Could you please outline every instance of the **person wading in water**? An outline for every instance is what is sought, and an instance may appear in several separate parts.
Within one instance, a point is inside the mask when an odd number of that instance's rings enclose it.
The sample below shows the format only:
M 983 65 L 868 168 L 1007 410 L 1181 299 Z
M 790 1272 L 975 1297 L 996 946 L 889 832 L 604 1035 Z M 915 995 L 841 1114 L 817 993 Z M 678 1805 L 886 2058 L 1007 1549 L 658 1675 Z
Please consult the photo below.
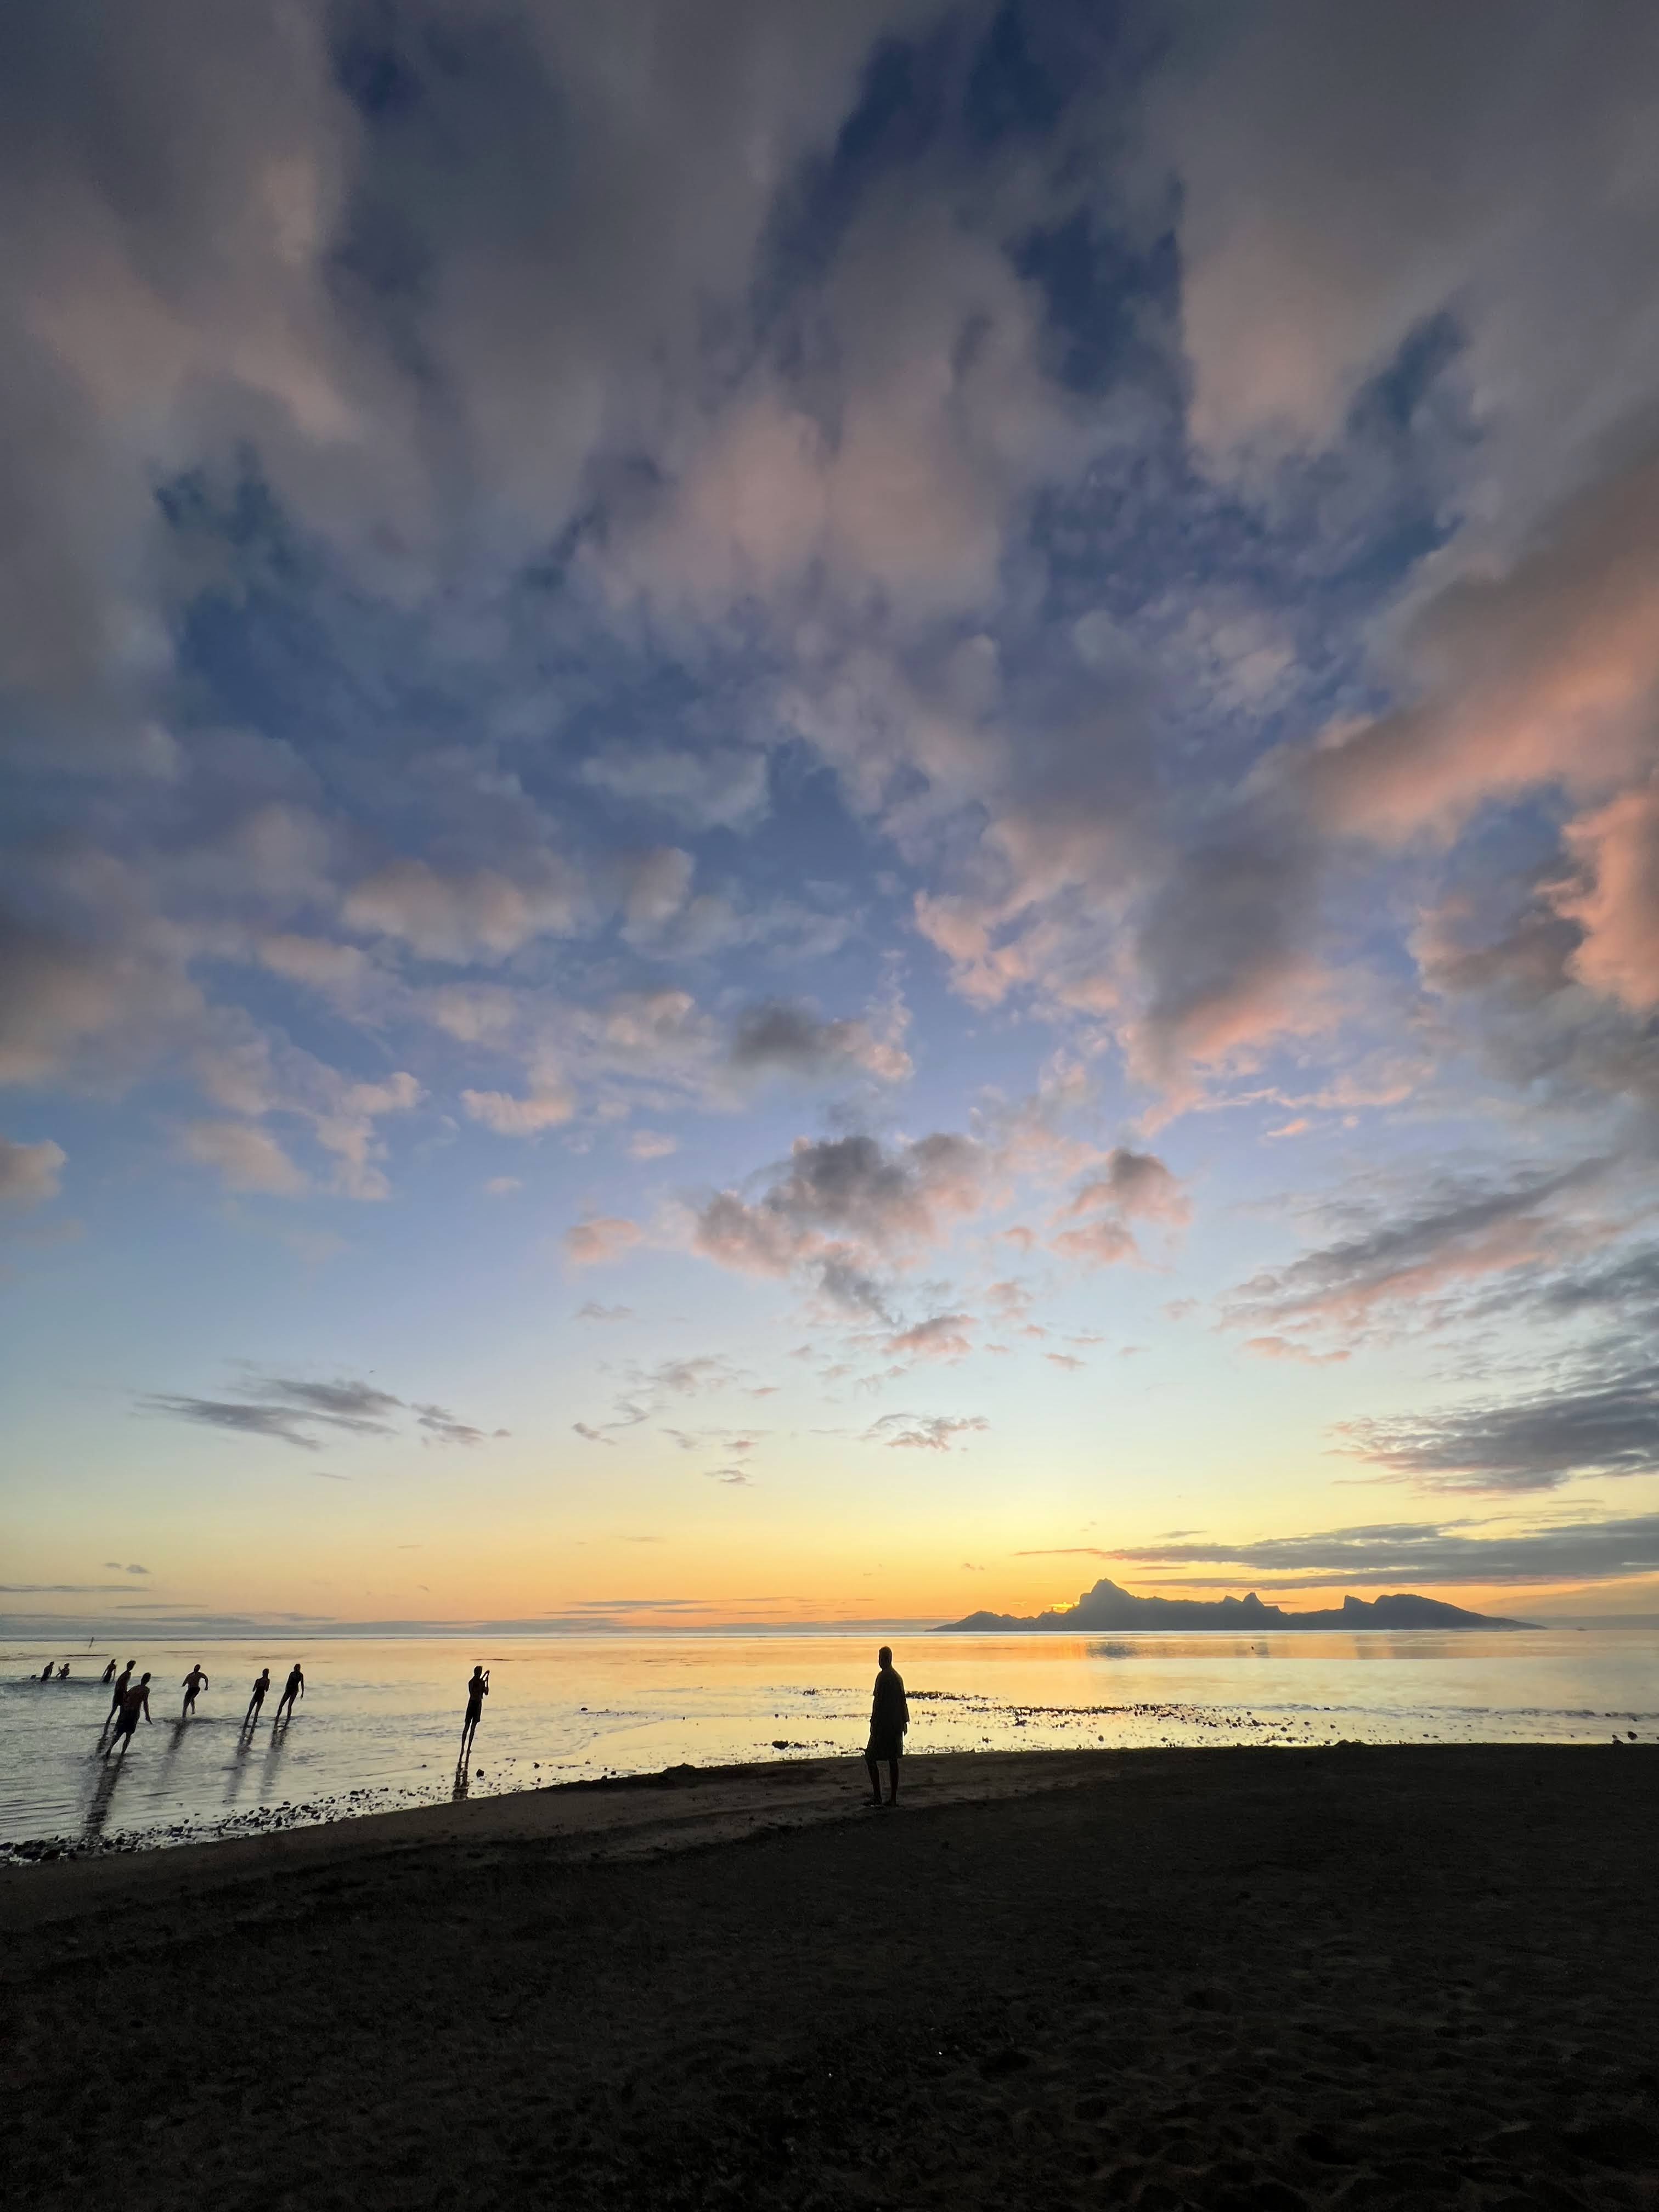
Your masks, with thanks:
M 884 1760 L 888 1768 L 890 1785 L 887 1804 L 896 1802 L 900 1759 L 902 1752 L 902 1738 L 910 1721 L 903 1681 L 893 1667 L 891 1649 L 884 1645 L 878 1652 L 878 1671 L 873 1688 L 870 1735 L 865 1758 L 876 1806 L 883 1803 L 878 1766 Z

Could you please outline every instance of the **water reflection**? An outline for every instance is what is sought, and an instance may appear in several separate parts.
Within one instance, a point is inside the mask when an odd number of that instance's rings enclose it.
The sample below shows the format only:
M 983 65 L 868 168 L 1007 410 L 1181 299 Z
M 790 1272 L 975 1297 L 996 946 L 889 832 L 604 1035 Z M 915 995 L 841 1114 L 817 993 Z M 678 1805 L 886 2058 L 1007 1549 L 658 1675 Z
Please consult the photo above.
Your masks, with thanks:
M 102 1759 L 95 1770 L 94 1786 L 88 1803 L 82 1835 L 83 1843 L 94 1843 L 100 1838 L 106 1826 L 113 1794 L 125 1769 L 124 1762 Z

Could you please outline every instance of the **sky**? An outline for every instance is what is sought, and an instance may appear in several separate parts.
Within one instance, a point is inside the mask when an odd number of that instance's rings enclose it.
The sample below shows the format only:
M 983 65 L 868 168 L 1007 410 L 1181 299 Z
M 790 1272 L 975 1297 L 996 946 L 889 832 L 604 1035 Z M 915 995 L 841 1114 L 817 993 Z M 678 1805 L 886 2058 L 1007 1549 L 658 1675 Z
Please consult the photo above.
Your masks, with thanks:
M 13 1627 L 484 1621 L 558 1628 L 933 1620 L 1066 1601 L 1097 1580 L 1307 1605 L 1405 1588 L 1534 1620 L 1659 1612 L 1659 15 L 1646 0 L 1404 0 L 1386 9 L 787 0 L 15 0 L 0 94 L 0 1618 Z

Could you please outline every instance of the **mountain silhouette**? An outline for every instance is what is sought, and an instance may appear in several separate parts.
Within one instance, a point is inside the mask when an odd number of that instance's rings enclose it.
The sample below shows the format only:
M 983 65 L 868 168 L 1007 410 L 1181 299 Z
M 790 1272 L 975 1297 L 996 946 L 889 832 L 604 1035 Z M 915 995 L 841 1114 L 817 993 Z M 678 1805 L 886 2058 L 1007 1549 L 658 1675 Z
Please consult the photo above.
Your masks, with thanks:
M 1341 1607 L 1288 1613 L 1277 1605 L 1263 1603 L 1255 1593 L 1210 1601 L 1138 1595 L 1103 1577 L 1069 1609 L 1021 1617 L 981 1610 L 930 1632 L 1083 1632 L 1167 1628 L 1226 1630 L 1234 1632 L 1381 1629 L 1526 1629 L 1536 1624 L 1483 1614 L 1415 1594 L 1385 1595 L 1372 1601 L 1346 1595 Z

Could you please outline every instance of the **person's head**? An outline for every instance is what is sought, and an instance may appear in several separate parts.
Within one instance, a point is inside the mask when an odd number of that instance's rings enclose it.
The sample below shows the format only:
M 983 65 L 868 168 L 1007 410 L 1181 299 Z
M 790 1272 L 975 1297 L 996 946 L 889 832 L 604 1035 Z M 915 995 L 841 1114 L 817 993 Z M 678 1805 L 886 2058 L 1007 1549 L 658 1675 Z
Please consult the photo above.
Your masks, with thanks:
M 126 1663 L 126 1668 L 130 1673 L 136 1666 L 136 1659 L 130 1658 Z
M 890 1667 L 892 1660 L 891 1648 L 884 1645 L 878 1650 L 878 1665 L 884 1668 Z
M 141 1675 L 141 1686 L 149 1683 L 151 1679 L 150 1672 L 147 1671 Z

